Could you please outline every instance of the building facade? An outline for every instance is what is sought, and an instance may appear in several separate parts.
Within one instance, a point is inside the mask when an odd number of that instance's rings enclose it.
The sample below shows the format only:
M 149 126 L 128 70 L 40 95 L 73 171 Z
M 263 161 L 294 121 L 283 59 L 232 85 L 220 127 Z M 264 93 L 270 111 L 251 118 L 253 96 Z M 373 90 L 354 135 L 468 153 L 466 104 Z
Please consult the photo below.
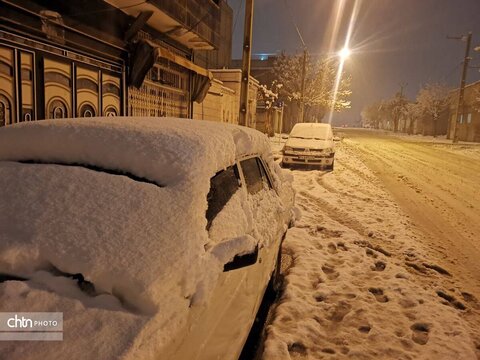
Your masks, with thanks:
M 150 0 L 146 2 L 137 2 L 129 0 L 80 0 L 74 1 L 52 0 L 13 0 L 0 2 L 0 126 L 25 121 L 71 117 L 110 116 L 122 115 L 191 117 L 193 113 L 193 101 L 201 102 L 206 95 L 212 80 L 212 73 L 200 65 L 202 55 L 213 51 L 222 52 L 222 56 L 212 56 L 209 62 L 211 67 L 223 66 L 226 49 L 231 49 L 231 33 L 220 35 L 222 23 L 226 29 L 231 21 L 231 11 L 224 0 Z M 195 62 L 196 54 L 200 54 L 199 60 Z M 221 20 L 222 14 L 230 18 Z
M 459 141 L 480 142 L 480 81 L 474 83 L 470 84 L 465 87 L 464 100 L 464 106 L 460 110 L 457 124 L 456 125 L 457 137 Z M 454 134 L 454 128 L 456 120 L 455 116 L 456 114 L 456 108 L 458 96 L 458 89 L 451 93 L 452 99 L 449 110 L 449 117 L 448 138 L 453 140 Z

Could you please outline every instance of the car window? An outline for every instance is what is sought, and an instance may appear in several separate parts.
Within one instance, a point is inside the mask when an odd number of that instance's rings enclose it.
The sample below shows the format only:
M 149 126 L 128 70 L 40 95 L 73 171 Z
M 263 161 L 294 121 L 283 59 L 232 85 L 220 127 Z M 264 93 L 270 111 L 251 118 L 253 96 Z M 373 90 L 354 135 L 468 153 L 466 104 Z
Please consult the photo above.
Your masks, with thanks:
M 258 158 L 251 158 L 241 162 L 241 165 L 247 187 L 248 192 L 251 194 L 255 194 L 265 188 L 271 187 L 264 168 L 261 162 Z
M 224 207 L 230 199 L 240 187 L 240 179 L 237 166 L 235 165 L 221 171 L 211 178 L 210 185 L 210 190 L 207 196 L 208 207 L 206 212 L 207 224 L 207 230 L 209 229 L 213 221 L 218 214 Z
M 272 189 L 273 187 L 268 176 L 266 172 L 266 170 L 263 165 L 263 164 L 259 158 L 257 158 L 257 162 L 259 166 L 262 176 L 264 182 L 268 188 Z
M 115 169 L 111 169 L 97 166 L 88 164 L 60 162 L 54 162 L 31 160 L 20 160 L 19 163 L 25 164 L 48 165 L 65 166 L 81 168 L 97 172 L 101 172 L 113 175 L 124 176 L 129 178 L 134 181 L 147 183 L 155 185 L 159 187 L 163 187 L 165 186 L 156 182 L 131 173 L 127 171 L 123 171 Z

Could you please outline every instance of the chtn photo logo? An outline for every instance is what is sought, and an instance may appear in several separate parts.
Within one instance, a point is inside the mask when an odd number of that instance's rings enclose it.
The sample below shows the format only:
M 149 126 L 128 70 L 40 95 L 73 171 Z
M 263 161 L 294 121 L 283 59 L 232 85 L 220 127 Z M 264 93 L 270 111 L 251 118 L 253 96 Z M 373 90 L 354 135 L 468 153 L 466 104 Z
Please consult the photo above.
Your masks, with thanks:
M 31 329 L 37 327 L 58 327 L 58 321 L 54 320 L 32 320 L 31 318 L 27 318 L 23 316 L 19 317 L 16 313 L 15 316 L 8 319 L 7 322 L 7 326 L 10 328 L 16 328 Z
M 59 312 L 0 312 L 0 341 L 63 341 L 63 313 Z

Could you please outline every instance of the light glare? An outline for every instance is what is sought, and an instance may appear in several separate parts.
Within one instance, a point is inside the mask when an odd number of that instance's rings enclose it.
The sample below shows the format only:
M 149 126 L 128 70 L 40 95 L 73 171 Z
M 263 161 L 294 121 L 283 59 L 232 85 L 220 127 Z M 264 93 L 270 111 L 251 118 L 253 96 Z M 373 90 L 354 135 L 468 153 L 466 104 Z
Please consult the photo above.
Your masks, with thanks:
M 342 60 L 346 60 L 351 54 L 351 50 L 349 48 L 345 47 L 339 52 L 339 54 Z

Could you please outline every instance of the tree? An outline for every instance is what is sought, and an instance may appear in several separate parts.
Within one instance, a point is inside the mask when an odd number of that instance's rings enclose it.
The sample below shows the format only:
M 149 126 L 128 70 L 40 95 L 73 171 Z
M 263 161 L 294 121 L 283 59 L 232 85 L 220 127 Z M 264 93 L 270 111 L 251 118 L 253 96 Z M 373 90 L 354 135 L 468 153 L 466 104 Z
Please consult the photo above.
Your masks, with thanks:
M 439 84 L 427 84 L 420 90 L 417 96 L 417 102 L 420 107 L 426 115 L 430 116 L 433 122 L 433 136 L 435 137 L 437 134 L 437 122 L 440 115 L 448 106 L 450 102 L 449 92 L 449 88 L 443 85 Z
M 361 113 L 362 123 L 363 127 L 366 127 L 378 129 L 379 127 L 380 120 L 381 116 L 381 104 L 379 103 L 375 103 L 370 105 L 365 106 Z
M 334 93 L 335 82 L 338 70 L 338 62 L 331 59 L 319 58 L 321 59 L 313 59 L 308 53 L 306 60 L 305 83 L 305 88 L 303 100 L 301 94 L 302 75 L 303 65 L 303 54 L 289 55 L 282 53 L 275 61 L 273 70 L 279 85 L 280 84 L 284 85 L 279 90 L 280 99 L 287 102 L 294 102 L 300 107 L 303 101 L 305 108 L 305 114 L 304 118 L 308 121 L 321 121 L 324 117 L 329 109 L 333 108 L 335 112 L 350 108 L 351 78 L 343 72 L 337 93 L 335 98 Z
M 404 118 L 408 121 L 407 132 L 409 135 L 413 134 L 414 130 L 414 124 L 421 119 L 422 119 L 423 113 L 423 108 L 417 103 L 419 102 L 408 102 L 405 107 L 403 114 Z
M 263 102 L 265 109 L 270 109 L 275 103 L 278 99 L 278 94 L 279 90 L 282 86 L 280 85 L 275 81 L 274 80 L 270 87 L 270 89 L 265 85 L 259 85 L 257 95 L 257 102 Z
M 393 121 L 393 131 L 396 132 L 398 131 L 398 127 L 400 118 L 405 111 L 405 108 L 408 102 L 406 98 L 404 97 L 402 93 L 397 93 L 395 96 L 390 99 L 386 100 L 386 105 Z

